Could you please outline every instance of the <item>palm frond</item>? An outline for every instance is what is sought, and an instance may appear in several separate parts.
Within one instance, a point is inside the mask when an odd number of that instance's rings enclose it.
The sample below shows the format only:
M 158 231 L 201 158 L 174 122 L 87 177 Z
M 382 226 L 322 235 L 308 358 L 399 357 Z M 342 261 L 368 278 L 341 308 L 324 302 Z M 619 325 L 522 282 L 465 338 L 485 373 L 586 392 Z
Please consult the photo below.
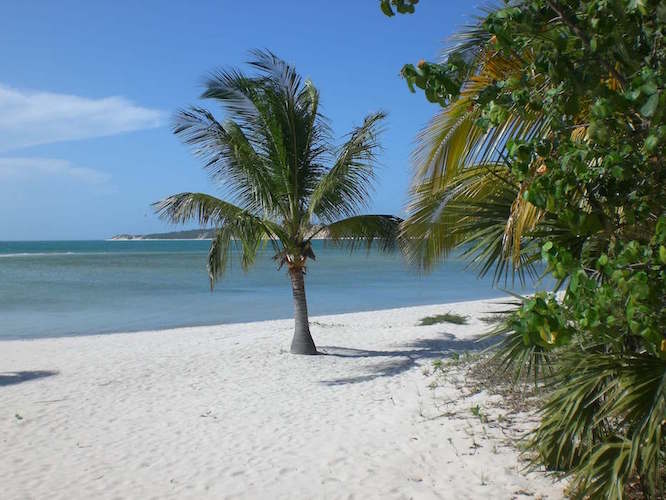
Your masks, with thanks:
M 180 224 L 196 220 L 201 226 L 212 225 L 217 228 L 238 220 L 259 222 L 258 218 L 249 211 L 233 204 L 204 193 L 185 192 L 170 196 L 152 204 L 159 217 L 175 224 Z
M 409 259 L 425 271 L 449 255 L 454 248 L 464 246 L 463 254 L 482 275 L 494 268 L 495 281 L 517 277 L 524 282 L 525 274 L 533 275 L 534 249 L 523 248 L 529 233 L 537 226 L 544 214 L 522 198 L 522 185 L 512 178 L 507 160 L 507 146 L 513 140 L 525 139 L 546 131 L 549 125 L 538 114 L 515 107 L 508 109 L 506 118 L 500 125 L 486 129 L 477 124 L 481 107 L 476 104 L 481 95 L 496 82 L 518 74 L 522 66 L 518 59 L 496 54 L 485 42 L 481 47 L 465 46 L 461 50 L 470 51 L 474 67 L 457 98 L 436 116 L 417 138 L 417 147 L 413 155 L 414 172 L 407 220 L 403 227 L 403 235 L 410 244 Z M 484 29 L 470 29 L 470 40 L 487 39 Z
M 275 203 L 273 179 L 270 170 L 270 159 L 257 152 L 241 127 L 232 121 L 228 121 L 223 124 L 219 123 L 210 112 L 202 108 L 192 108 L 178 112 L 174 124 L 174 132 L 187 144 L 192 146 L 194 154 L 204 161 L 204 167 L 217 183 L 226 187 L 227 191 L 247 207 L 255 212 L 271 210 Z
M 207 258 L 207 269 L 211 292 L 217 280 L 222 277 L 228 266 L 230 249 L 232 243 L 231 232 L 228 228 L 222 228 L 217 231 L 211 243 Z
M 269 242 L 279 251 L 277 240 L 286 236 L 280 226 L 269 220 L 259 218 L 247 210 L 209 195 L 201 193 L 181 193 L 166 198 L 153 204 L 159 216 L 173 223 L 184 223 L 195 219 L 201 226 L 211 225 L 217 228 L 216 235 L 211 244 L 208 257 L 208 271 L 212 289 L 216 280 L 222 276 L 229 262 L 229 249 L 233 242 L 239 242 L 241 252 L 240 256 L 242 268 L 246 270 L 254 263 L 258 250 L 263 242 Z
M 202 97 L 216 100 L 224 106 L 230 119 L 245 136 L 258 155 L 269 168 L 269 174 L 273 204 L 284 218 L 295 216 L 302 209 L 319 179 L 325 171 L 323 164 L 330 150 L 330 128 L 326 119 L 319 112 L 319 94 L 310 82 L 303 82 L 293 68 L 270 52 L 255 51 L 251 66 L 259 70 L 259 75 L 250 77 L 234 70 L 219 70 L 211 74 Z
M 472 22 L 464 26 L 450 37 L 449 42 L 446 47 L 442 50 L 441 59 L 445 61 L 451 54 L 456 54 L 462 57 L 466 60 L 470 60 L 478 56 L 483 47 L 485 47 L 492 36 L 484 26 L 483 22 L 486 16 L 501 7 L 503 5 L 498 1 L 493 1 L 483 6 L 478 10 L 484 15 L 476 15 L 472 17 Z
M 501 367 L 508 372 L 512 371 L 516 381 L 524 375 L 531 375 L 536 383 L 546 374 L 552 373 L 552 352 L 539 345 L 527 341 L 522 334 L 514 330 L 510 318 L 507 318 L 488 334 L 487 337 L 501 338 L 493 357 L 499 361 Z
M 496 161 L 503 156 L 509 138 L 518 138 L 527 134 L 539 120 L 539 115 L 530 117 L 521 109 L 511 109 L 503 125 L 486 130 L 476 124 L 481 108 L 476 103 L 482 93 L 497 81 L 506 79 L 520 71 L 522 67 L 517 61 L 494 55 L 486 50 L 477 59 L 477 68 L 465 84 L 459 97 L 436 115 L 417 137 L 417 146 L 413 154 L 414 172 L 414 184 L 424 180 L 445 182 L 453 177 L 469 165 Z
M 324 221 L 330 221 L 340 217 L 348 217 L 356 214 L 360 208 L 366 205 L 369 199 L 371 186 L 375 176 L 374 168 L 379 147 L 378 137 L 381 131 L 381 123 L 387 115 L 383 111 L 366 116 L 362 125 L 354 129 L 349 135 L 349 139 L 342 145 L 332 168 L 320 179 L 309 200 L 309 212 Z
M 401 237 L 405 243 L 407 260 L 426 271 L 443 259 L 447 258 L 455 248 L 463 248 L 462 254 L 481 275 L 487 274 L 491 269 L 495 268 L 495 282 L 515 275 L 523 282 L 526 274 L 534 275 L 533 263 L 536 259 L 537 250 L 526 241 L 528 223 L 536 224 L 535 219 L 524 221 L 520 238 L 506 239 L 507 222 L 515 211 L 515 203 L 519 190 L 507 172 L 507 168 L 501 163 L 470 165 L 437 189 L 432 187 L 433 182 L 423 182 L 413 189 L 409 207 L 409 218 L 402 224 Z M 513 248 L 517 241 L 520 250 Z
M 344 219 L 324 226 L 323 230 L 327 231 L 328 240 L 335 245 L 347 247 L 352 251 L 359 247 L 365 246 L 368 252 L 375 243 L 380 251 L 391 251 L 397 247 L 399 227 L 401 219 L 388 215 L 361 215 Z
M 301 88 L 302 80 L 300 76 L 292 65 L 290 65 L 269 50 L 260 50 L 256 49 L 249 52 L 254 57 L 247 63 L 252 67 L 258 69 L 260 73 L 266 75 L 266 80 L 279 89 L 291 101 L 295 100 Z
M 542 412 L 542 422 L 533 434 L 533 442 L 547 466 L 567 470 L 573 477 L 572 489 L 582 497 L 622 498 L 624 487 L 633 475 L 638 474 L 655 497 L 664 479 L 664 416 L 666 412 L 666 361 L 647 354 L 601 352 L 601 347 L 588 346 L 587 351 L 572 351 L 561 357 L 553 383 L 556 388 L 551 394 Z

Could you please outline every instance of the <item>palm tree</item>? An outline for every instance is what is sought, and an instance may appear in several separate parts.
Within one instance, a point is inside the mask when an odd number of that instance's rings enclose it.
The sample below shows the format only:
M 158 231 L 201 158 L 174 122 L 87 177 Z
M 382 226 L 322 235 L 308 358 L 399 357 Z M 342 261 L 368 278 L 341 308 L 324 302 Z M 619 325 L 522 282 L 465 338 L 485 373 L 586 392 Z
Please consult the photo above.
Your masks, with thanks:
M 308 259 L 315 259 L 311 241 L 319 234 L 351 249 L 363 244 L 370 250 L 374 242 L 383 251 L 394 249 L 400 219 L 389 215 L 360 215 L 359 210 L 367 204 L 373 181 L 380 125 L 386 114 L 380 112 L 367 116 L 359 127 L 353 129 L 342 146 L 334 148 L 328 123 L 319 110 L 319 92 L 309 80 L 304 82 L 292 67 L 268 51 L 255 51 L 249 64 L 257 73 L 252 77 L 235 69 L 214 72 L 205 83 L 203 98 L 218 101 L 227 112 L 227 120 L 220 122 L 206 109 L 195 107 L 181 111 L 176 116 L 174 130 L 202 161 L 212 180 L 224 189 L 225 199 L 202 193 L 186 192 L 170 196 L 154 204 L 156 212 L 173 224 L 194 220 L 217 229 L 209 250 L 207 264 L 211 289 L 227 268 L 232 247 L 238 247 L 243 270 L 254 263 L 259 248 L 268 243 L 273 247 L 279 268 L 286 265 L 293 292 L 295 329 L 290 351 L 297 354 L 317 354 L 309 328 L 304 276 Z

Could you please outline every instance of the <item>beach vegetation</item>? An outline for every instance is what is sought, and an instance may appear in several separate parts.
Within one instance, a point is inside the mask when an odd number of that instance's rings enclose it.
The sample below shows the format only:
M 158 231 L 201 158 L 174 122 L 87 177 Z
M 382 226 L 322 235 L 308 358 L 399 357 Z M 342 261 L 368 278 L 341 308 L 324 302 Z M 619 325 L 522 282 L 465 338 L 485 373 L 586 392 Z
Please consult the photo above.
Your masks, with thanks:
M 421 319 L 419 324 L 422 326 L 427 326 L 436 324 L 447 323 L 461 325 L 468 324 L 469 316 L 459 314 L 451 312 L 448 312 L 443 314 L 428 316 Z
M 488 421 L 488 417 L 484 412 L 480 405 L 476 404 L 470 408 L 470 412 L 471 412 L 473 416 L 477 417 L 481 423 L 487 423 Z
M 345 138 L 342 144 L 335 145 L 327 118 L 321 113 L 319 92 L 311 81 L 302 79 L 292 66 L 268 51 L 254 51 L 249 65 L 255 74 L 247 74 L 237 69 L 214 71 L 205 81 L 202 97 L 221 106 L 227 115 L 220 120 L 208 109 L 197 106 L 178 111 L 172 130 L 193 151 L 220 192 L 220 196 L 197 192 L 184 192 L 172 195 L 154 204 L 155 211 L 166 220 L 179 224 L 193 221 L 216 230 L 206 260 L 211 289 L 223 275 L 234 255 L 238 255 L 242 269 L 250 269 L 262 247 L 270 246 L 278 268 L 285 267 L 290 278 L 294 302 L 295 329 L 290 352 L 298 354 L 316 354 L 317 350 L 310 333 L 305 288 L 305 276 L 308 262 L 315 259 L 312 243 L 313 238 L 325 236 L 330 243 L 353 249 L 362 248 L 389 251 L 395 247 L 400 218 L 389 215 L 366 215 L 361 212 L 369 204 L 380 146 L 379 137 L 385 117 L 383 112 L 370 113 Z
M 440 112 L 418 136 L 408 214 L 402 229 L 410 262 L 429 270 L 458 247 L 480 274 L 493 273 L 495 281 L 538 276 L 536 263 L 542 262 L 557 283 L 554 290 L 521 298 L 518 308 L 495 331 L 504 338 L 498 355 L 503 367 L 529 373 L 546 394 L 539 403 L 540 421 L 529 442 L 536 462 L 569 478 L 570 494 L 576 498 L 624 498 L 639 492 L 644 498 L 664 498 L 666 487 L 666 172 L 666 6 L 662 1 L 554 0 L 518 0 L 487 11 L 472 25 L 461 31 L 441 61 L 406 65 L 401 72 L 412 90 L 422 89 L 427 99 L 442 106 Z
M 495 313 L 493 314 L 482 316 L 479 318 L 483 323 L 491 325 L 496 324 L 503 322 L 506 318 L 506 314 L 502 313 Z

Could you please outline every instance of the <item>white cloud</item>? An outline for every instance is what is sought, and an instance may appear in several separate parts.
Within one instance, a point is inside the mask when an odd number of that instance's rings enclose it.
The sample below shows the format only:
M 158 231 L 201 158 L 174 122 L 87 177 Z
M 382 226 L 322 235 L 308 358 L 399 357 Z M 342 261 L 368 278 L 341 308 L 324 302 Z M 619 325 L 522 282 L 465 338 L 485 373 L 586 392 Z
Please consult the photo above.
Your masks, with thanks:
M 82 183 L 100 186 L 105 185 L 111 180 L 111 175 L 101 171 L 86 167 L 77 166 L 66 160 L 43 158 L 6 158 L 0 158 L 0 180 L 4 183 L 13 180 L 34 180 L 40 178 L 56 177 L 69 179 Z
M 122 97 L 109 97 L 94 99 L 72 95 L 43 92 L 22 91 L 0 84 L 0 152 L 34 145 L 112 135 L 132 131 L 157 127 L 164 123 L 165 115 L 162 111 L 141 107 Z

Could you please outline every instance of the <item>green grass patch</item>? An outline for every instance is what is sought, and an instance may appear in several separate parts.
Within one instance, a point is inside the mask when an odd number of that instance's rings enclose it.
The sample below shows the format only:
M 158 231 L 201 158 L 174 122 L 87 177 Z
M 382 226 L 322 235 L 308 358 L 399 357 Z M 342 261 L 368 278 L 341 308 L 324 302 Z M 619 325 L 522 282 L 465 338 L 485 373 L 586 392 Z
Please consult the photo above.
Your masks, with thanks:
M 448 313 L 437 315 L 430 316 L 420 319 L 420 326 L 425 326 L 443 323 L 449 323 L 461 325 L 468 323 L 469 318 L 470 317 L 450 312 L 446 312 Z

